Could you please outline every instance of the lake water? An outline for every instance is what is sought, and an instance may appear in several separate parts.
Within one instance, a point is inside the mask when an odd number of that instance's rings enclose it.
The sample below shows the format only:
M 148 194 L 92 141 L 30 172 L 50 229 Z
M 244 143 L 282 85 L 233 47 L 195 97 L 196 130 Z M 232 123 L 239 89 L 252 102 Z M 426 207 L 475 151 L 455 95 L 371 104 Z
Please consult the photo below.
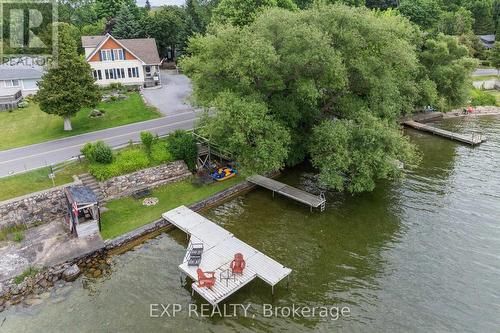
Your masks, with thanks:
M 253 246 L 293 269 L 288 290 L 285 283 L 279 284 L 272 297 L 270 287 L 261 281 L 255 281 L 230 298 L 226 303 L 239 303 L 249 306 L 248 318 L 241 309 L 234 318 L 205 318 L 188 315 L 187 309 L 174 317 L 149 318 L 151 303 L 178 303 L 186 309 L 191 302 L 200 306 L 203 302 L 197 297 L 192 298 L 189 287 L 181 287 L 177 266 L 185 253 L 186 236 L 178 230 L 152 240 L 134 250 L 113 258 L 111 275 L 95 280 L 82 277 L 70 286 L 56 289 L 32 307 L 15 306 L 0 314 L 0 332 L 33 332 L 56 331 L 101 332 L 120 331 L 213 332 L 344 331 L 460 331 L 491 332 L 500 330 L 500 116 L 445 120 L 440 126 L 464 132 L 480 128 L 490 139 L 479 147 L 473 148 L 423 133 L 407 131 L 423 153 L 422 166 L 408 174 L 404 181 L 381 183 L 373 193 L 354 196 L 329 192 L 326 212 L 310 212 L 307 207 L 279 196 L 273 198 L 269 191 L 259 189 L 238 197 L 203 214 Z M 338 318 L 276 318 L 263 316 L 263 303 L 279 306 L 308 306 L 349 307 L 351 316 Z M 279 180 L 306 190 L 317 191 L 314 175 L 308 167 L 303 166 L 286 171 Z

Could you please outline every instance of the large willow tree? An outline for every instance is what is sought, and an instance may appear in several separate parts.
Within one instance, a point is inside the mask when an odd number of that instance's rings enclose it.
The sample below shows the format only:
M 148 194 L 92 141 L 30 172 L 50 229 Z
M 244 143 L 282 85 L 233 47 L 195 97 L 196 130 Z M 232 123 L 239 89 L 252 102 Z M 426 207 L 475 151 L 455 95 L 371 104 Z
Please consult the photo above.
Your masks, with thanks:
M 182 68 L 193 79 L 195 98 L 201 105 L 218 109 L 214 117 L 205 117 L 203 130 L 205 135 L 231 151 L 247 170 L 259 172 L 274 170 L 286 164 L 291 165 L 309 158 L 320 171 L 320 180 L 326 185 L 339 190 L 358 192 L 374 189 L 376 180 L 401 176 L 400 161 L 410 167 L 418 160 L 415 149 L 402 134 L 396 120 L 403 114 L 413 110 L 415 105 L 430 105 L 437 99 L 436 84 L 429 79 L 425 67 L 419 63 L 416 45 L 422 45 L 420 30 L 403 18 L 377 14 L 366 9 L 336 5 L 332 6 L 316 6 L 312 9 L 294 12 L 280 9 L 268 9 L 247 26 L 216 25 L 211 27 L 206 35 L 191 38 L 188 50 L 190 56 L 182 60 Z

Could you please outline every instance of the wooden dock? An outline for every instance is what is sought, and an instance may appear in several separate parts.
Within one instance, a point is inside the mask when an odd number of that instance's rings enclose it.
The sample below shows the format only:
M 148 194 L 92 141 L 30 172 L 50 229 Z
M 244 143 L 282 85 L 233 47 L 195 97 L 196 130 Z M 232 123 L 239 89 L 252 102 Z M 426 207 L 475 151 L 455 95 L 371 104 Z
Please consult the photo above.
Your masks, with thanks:
M 268 189 L 272 191 L 274 196 L 275 192 L 292 199 L 305 204 L 311 207 L 311 209 L 320 207 L 321 212 L 325 210 L 326 200 L 324 194 L 320 194 L 319 196 L 311 194 L 302 190 L 292 187 L 288 185 L 269 178 L 258 175 L 254 175 L 247 178 L 247 181 L 260 186 Z
M 477 145 L 485 141 L 486 141 L 486 137 L 481 134 L 477 132 L 473 132 L 470 136 L 456 133 L 438 128 L 425 124 L 411 120 L 409 121 L 405 121 L 403 124 L 414 129 L 427 132 L 443 137 L 464 143 L 471 145 Z
M 235 237 L 232 233 L 184 206 L 181 206 L 162 214 L 163 218 L 171 223 L 190 236 L 188 249 L 183 261 L 179 266 L 180 270 L 195 281 L 192 285 L 192 291 L 195 291 L 212 305 L 216 305 L 258 277 L 271 286 L 274 293 L 274 286 L 290 274 L 292 269 L 286 267 Z M 233 275 L 229 278 L 223 278 L 230 270 L 230 265 L 235 253 L 242 253 L 246 264 L 242 275 Z M 205 272 L 215 272 L 216 282 L 212 288 L 199 287 L 197 282 L 198 278 L 197 273 L 198 267 Z M 203 252 L 199 266 L 188 266 L 189 250 L 193 243 L 203 244 Z

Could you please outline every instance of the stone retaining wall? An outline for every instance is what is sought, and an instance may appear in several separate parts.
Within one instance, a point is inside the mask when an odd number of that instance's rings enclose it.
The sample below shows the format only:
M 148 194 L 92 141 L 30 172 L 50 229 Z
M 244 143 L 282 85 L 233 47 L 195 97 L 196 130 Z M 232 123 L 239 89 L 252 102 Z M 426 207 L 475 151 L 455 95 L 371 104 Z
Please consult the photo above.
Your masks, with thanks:
M 139 189 L 146 187 L 151 188 L 157 187 L 169 183 L 186 178 L 192 175 L 184 161 L 176 161 L 174 162 L 146 169 L 140 170 L 136 172 L 116 177 L 104 181 L 100 183 L 100 187 L 104 195 L 106 200 L 110 200 L 126 196 L 129 196 Z
M 66 208 L 64 202 L 64 196 L 63 187 L 58 187 L 46 191 L 38 192 L 32 195 L 12 199 L 0 203 L 0 229 L 7 227 L 24 224 L 29 227 L 37 224 L 50 222 L 64 216 L 66 212 Z
M 75 183 L 71 183 L 55 188 L 0 202 L 0 229 L 11 226 L 25 224 L 30 227 L 36 224 L 48 223 L 57 219 L 65 218 L 66 213 L 66 209 L 64 201 L 64 188 Z M 177 161 L 142 170 L 132 173 L 112 178 L 102 182 L 99 185 L 105 197 L 105 201 L 131 195 L 136 191 L 145 187 L 152 188 L 156 187 L 189 177 L 191 174 L 186 164 L 182 161 Z

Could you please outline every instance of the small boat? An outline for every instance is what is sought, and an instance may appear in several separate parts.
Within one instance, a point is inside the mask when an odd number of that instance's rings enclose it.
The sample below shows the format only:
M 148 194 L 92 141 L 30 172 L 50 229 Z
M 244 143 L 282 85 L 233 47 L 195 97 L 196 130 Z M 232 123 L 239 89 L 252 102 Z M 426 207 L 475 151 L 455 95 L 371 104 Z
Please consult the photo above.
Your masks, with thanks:
M 237 172 L 237 170 L 233 168 L 225 167 L 217 169 L 217 171 L 213 172 L 211 175 L 212 178 L 217 181 L 223 181 L 233 177 L 236 176 Z

